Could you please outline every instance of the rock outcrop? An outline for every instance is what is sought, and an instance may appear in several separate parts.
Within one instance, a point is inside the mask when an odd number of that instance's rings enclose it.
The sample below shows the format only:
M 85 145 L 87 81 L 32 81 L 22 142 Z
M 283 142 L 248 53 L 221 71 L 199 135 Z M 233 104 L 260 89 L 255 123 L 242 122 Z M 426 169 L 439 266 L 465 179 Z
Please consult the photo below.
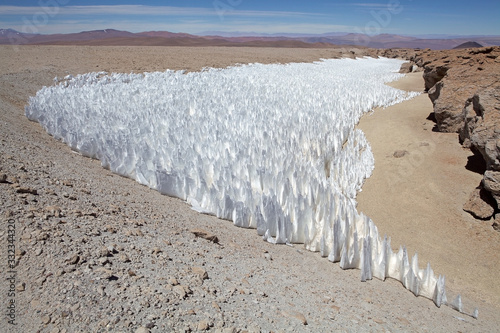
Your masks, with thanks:
M 437 130 L 441 132 L 458 133 L 460 140 L 464 147 L 469 148 L 483 157 L 486 165 L 486 171 L 479 188 L 474 190 L 464 209 L 476 217 L 483 219 L 490 219 L 500 206 L 500 47 L 484 47 L 464 49 L 434 51 L 428 50 L 391 49 L 379 51 L 379 55 L 389 57 L 402 57 L 411 61 L 400 71 L 405 72 L 415 71 L 414 66 L 422 68 L 424 72 L 425 88 L 433 104 Z

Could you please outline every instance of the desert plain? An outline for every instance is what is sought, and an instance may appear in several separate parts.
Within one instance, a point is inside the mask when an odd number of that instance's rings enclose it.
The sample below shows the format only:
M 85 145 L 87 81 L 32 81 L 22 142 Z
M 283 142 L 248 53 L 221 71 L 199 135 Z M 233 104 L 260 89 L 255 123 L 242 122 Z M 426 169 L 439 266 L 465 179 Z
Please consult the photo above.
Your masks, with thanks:
M 42 86 L 53 84 L 53 78 L 99 71 L 123 73 L 172 70 L 198 71 L 206 67 L 224 67 L 255 62 L 268 63 L 310 62 L 326 58 L 371 55 L 370 50 L 355 48 L 162 47 L 104 46 L 18 46 L 2 45 L 0 49 L 0 174 L 1 310 L 0 329 L 11 332 L 187 332 L 193 331 L 242 332 L 490 332 L 498 330 L 500 307 L 500 285 L 497 281 L 500 267 L 500 233 L 491 228 L 491 221 L 479 221 L 461 209 L 471 190 L 480 183 L 482 175 L 465 167 L 471 152 L 460 145 L 456 134 L 434 132 L 432 120 L 427 119 L 434 109 L 426 93 L 421 72 L 411 73 L 391 86 L 423 93 L 414 99 L 365 115 L 359 125 L 370 141 L 375 158 L 375 171 L 358 196 L 358 208 L 373 219 L 381 234 L 390 236 L 395 250 L 401 245 L 407 246 L 409 255 L 418 251 L 421 268 L 429 261 L 436 274 L 445 274 L 449 300 L 461 293 L 465 312 L 480 311 L 477 320 L 447 307 L 437 308 L 431 300 L 415 296 L 395 280 L 360 282 L 359 270 L 341 270 L 339 266 L 299 246 L 277 246 L 265 242 L 252 230 L 237 228 L 230 222 L 197 213 L 181 200 L 165 196 L 102 168 L 99 162 L 82 156 L 48 135 L 38 123 L 30 122 L 24 115 L 24 107 Z M 6 263 L 9 227 L 15 224 L 16 267 L 12 274 Z M 10 299 L 15 299 L 14 319 L 7 316 Z M 13 297 L 9 280 L 12 275 L 14 283 Z

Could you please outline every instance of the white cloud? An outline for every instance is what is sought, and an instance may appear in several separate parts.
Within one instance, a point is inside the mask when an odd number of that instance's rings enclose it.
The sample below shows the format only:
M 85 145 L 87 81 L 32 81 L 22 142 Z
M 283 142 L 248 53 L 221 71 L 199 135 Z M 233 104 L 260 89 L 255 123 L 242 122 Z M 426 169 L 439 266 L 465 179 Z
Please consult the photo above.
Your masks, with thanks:
M 352 3 L 349 5 L 356 7 L 360 7 L 368 9 L 381 9 L 388 8 L 389 5 L 390 7 L 390 3 L 388 2 L 384 3 Z
M 16 6 L 0 6 L 0 15 L 33 15 L 45 13 L 50 16 L 61 15 L 121 15 L 144 16 L 222 16 L 269 17 L 325 16 L 322 14 L 300 12 L 276 11 L 248 11 L 227 8 L 204 8 L 188 7 L 158 6 L 132 5 L 99 5 L 97 6 L 72 6 L 50 7 L 30 6 L 32 7 Z
M 312 33 L 340 30 L 353 30 L 348 27 L 326 24 L 331 20 L 329 15 L 299 12 L 271 11 L 219 10 L 215 8 L 190 8 L 166 6 L 125 5 L 109 6 L 105 5 L 100 6 L 25 7 L 19 6 L 0 6 L 0 15 L 3 19 L 0 26 L 10 27 L 19 31 L 27 31 L 46 34 L 55 33 L 67 33 L 110 28 L 135 32 L 154 30 L 194 33 L 211 30 L 226 31 L 252 31 L 262 33 L 293 32 Z

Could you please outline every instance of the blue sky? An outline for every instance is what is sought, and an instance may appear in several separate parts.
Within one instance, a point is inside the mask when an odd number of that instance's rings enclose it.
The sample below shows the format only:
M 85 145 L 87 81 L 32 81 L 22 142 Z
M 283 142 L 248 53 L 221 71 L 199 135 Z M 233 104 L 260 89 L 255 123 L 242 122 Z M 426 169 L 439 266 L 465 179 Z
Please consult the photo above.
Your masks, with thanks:
M 109 28 L 134 32 L 161 30 L 176 32 L 197 33 L 205 31 L 276 33 L 307 33 L 354 32 L 371 34 L 388 33 L 413 35 L 432 34 L 477 35 L 500 35 L 500 0 L 481 1 L 459 0 L 450 1 L 426 0 L 345 1 L 295 0 L 277 1 L 265 0 L 216 0 L 150 1 L 124 0 L 117 1 L 43 0 L 34 1 L 12 0 L 1 0 L 0 5 L 0 28 L 12 28 L 19 31 L 41 33 L 66 33 Z

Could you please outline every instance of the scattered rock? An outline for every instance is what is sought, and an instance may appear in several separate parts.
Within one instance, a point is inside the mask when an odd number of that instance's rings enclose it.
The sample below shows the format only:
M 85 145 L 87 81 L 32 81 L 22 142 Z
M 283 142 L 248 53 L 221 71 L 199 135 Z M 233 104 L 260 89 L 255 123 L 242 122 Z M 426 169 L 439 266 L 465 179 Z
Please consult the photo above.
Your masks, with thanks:
M 41 320 L 42 324 L 47 325 L 51 322 L 51 317 L 48 315 L 46 315 L 42 317 Z
M 172 286 L 176 286 L 180 283 L 174 278 L 172 277 L 168 279 L 168 283 Z
M 80 259 L 80 256 L 77 254 L 75 254 L 73 255 L 67 259 L 65 260 L 68 265 L 74 265 L 78 263 Z
M 181 285 L 177 285 L 173 287 L 173 291 L 178 295 L 180 299 L 182 299 L 186 298 L 188 294 L 192 292 L 189 288 L 189 287 Z
M 496 220 L 492 225 L 493 229 L 500 232 L 500 222 L 499 224 Z
M 203 320 L 199 322 L 197 326 L 198 331 L 205 331 L 209 330 L 210 326 L 211 326 L 209 322 L 207 320 Z
M 38 195 L 38 193 L 36 189 L 34 189 L 27 187 L 18 187 L 16 190 L 17 193 L 23 194 L 27 194 Z
M 121 262 L 126 263 L 130 262 L 131 261 L 128 255 L 124 253 L 120 253 L 122 254 L 119 254 L 118 258 Z
M 61 212 L 61 208 L 58 206 L 48 206 L 44 209 L 46 213 L 50 215 L 58 218 L 62 216 Z
M 7 179 L 7 175 L 5 174 L 0 174 L 0 183 L 8 183 Z
M 193 274 L 197 275 L 200 279 L 204 280 L 208 279 L 208 274 L 205 269 L 204 269 L 200 267 L 192 267 L 191 270 Z
M 26 290 L 26 285 L 23 281 L 22 283 L 19 283 L 16 287 L 16 291 L 22 292 Z
M 105 296 L 106 294 L 104 290 L 106 288 L 103 286 L 98 286 L 96 289 L 97 293 L 101 296 Z
M 305 317 L 302 313 L 298 312 L 293 312 L 287 313 L 289 312 L 283 312 L 284 315 L 288 317 L 291 317 L 297 319 L 302 322 L 303 325 L 308 325 L 307 319 Z
M 398 150 L 394 152 L 393 157 L 398 158 L 404 157 L 405 155 L 409 154 L 409 152 L 405 150 Z
M 199 237 L 210 241 L 214 243 L 218 243 L 219 241 L 217 236 L 207 231 L 200 229 L 193 229 L 189 231 L 192 233 L 197 237 Z

